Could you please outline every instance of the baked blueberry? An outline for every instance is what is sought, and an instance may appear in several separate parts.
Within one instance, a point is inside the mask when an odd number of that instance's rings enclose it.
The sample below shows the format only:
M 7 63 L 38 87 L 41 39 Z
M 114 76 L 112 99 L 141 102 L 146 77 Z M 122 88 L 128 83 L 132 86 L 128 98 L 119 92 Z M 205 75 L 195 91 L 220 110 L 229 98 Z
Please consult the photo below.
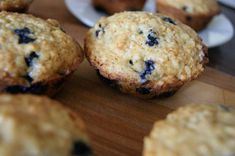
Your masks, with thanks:
M 99 37 L 100 34 L 104 34 L 105 33 L 104 29 L 105 28 L 101 26 L 103 25 L 99 24 L 99 26 L 95 33 L 96 37 Z
M 30 76 L 28 75 L 24 75 L 26 76 L 23 76 L 30 84 L 33 80 L 34 79 Z
M 25 57 L 25 61 L 28 67 L 32 66 L 32 63 L 34 59 L 38 59 L 39 57 L 39 55 L 35 52 L 31 52 L 29 56 L 27 57 Z
M 132 60 L 129 60 L 129 64 L 131 65 L 135 65 L 134 64 Z
M 152 60 L 149 60 L 144 62 L 145 64 L 145 69 L 140 75 L 140 77 L 142 82 L 145 82 L 147 78 L 146 79 L 147 76 L 152 74 L 152 72 L 155 68 L 155 64 Z
M 150 30 L 148 36 L 147 34 L 147 39 L 146 44 L 150 46 L 151 47 L 152 47 L 159 44 L 157 35 L 155 34 L 157 33 L 152 30 Z
M 7 87 L 5 90 L 7 93 L 15 94 L 22 93 L 27 93 L 38 94 L 42 94 L 46 92 L 48 88 L 48 86 L 44 84 L 40 83 L 35 83 L 37 84 L 31 84 L 30 86 L 26 86 L 16 85 Z
M 170 23 L 174 25 L 176 25 L 175 21 L 172 19 L 168 17 L 163 17 L 162 19 L 166 22 Z
M 146 95 L 151 93 L 150 88 L 142 87 L 138 88 L 136 90 L 139 94 Z
M 101 30 L 96 30 L 96 37 L 98 37 Z
M 143 34 L 143 31 L 140 29 L 138 29 L 138 32 L 139 34 Z
M 183 6 L 182 9 L 183 11 L 187 11 L 188 9 L 188 7 L 187 6 Z
M 163 98 L 165 98 L 173 96 L 176 92 L 177 91 L 168 91 L 163 93 L 162 93 L 158 95 L 158 97 Z
M 189 22 L 193 21 L 192 20 L 192 16 L 186 16 L 186 20 Z
M 32 33 L 29 28 L 25 27 L 21 29 L 15 29 L 14 31 L 18 36 L 19 37 L 18 42 L 20 44 L 27 44 L 31 42 L 34 42 L 36 39 L 29 36 L 31 33 L 32 35 Z
M 92 154 L 91 148 L 85 143 L 81 141 L 78 141 L 73 144 L 72 156 L 91 156 Z
M 119 88 L 119 85 L 117 80 L 111 80 L 101 75 L 99 71 L 97 69 L 97 75 L 99 76 L 100 80 L 101 80 L 108 85 L 114 88 Z

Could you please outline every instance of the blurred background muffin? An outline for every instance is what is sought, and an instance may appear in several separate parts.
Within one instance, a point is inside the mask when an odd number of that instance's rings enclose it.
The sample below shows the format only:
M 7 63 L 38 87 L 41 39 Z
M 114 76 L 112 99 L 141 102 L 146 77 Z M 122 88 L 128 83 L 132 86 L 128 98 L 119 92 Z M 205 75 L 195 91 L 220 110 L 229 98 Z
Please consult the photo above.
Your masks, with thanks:
M 197 31 L 199 31 L 206 27 L 209 22 L 210 22 L 212 18 L 220 12 L 220 9 L 218 4 L 216 0 L 157 0 L 157 11 L 164 14 L 171 16 L 178 19 L 182 22 L 188 25 Z
M 32 2 L 34 1 L 32 0 L 0 0 L 0 11 L 8 11 L 19 12 L 23 12 L 27 11 L 27 10 Z
M 89 141 L 86 131 L 85 125 L 82 120 L 77 114 L 77 113 L 68 108 L 64 107 L 61 103 L 42 96 L 24 95 L 16 95 L 0 94 L 0 114 L 1 122 L 0 135 L 1 139 L 0 144 L 0 155 L 3 156 L 91 156 L 92 152 Z
M 143 156 L 235 156 L 235 109 L 224 105 L 208 104 L 190 104 L 182 107 L 171 113 L 167 116 L 165 120 L 157 121 L 154 125 L 152 130 L 149 136 L 144 138 L 144 149 Z
M 99 10 L 102 10 L 109 14 L 113 14 L 118 12 L 127 11 L 131 11 L 142 10 L 146 1 L 147 0 L 136 0 L 132 1 L 128 0 L 92 0 L 92 3 L 95 8 Z

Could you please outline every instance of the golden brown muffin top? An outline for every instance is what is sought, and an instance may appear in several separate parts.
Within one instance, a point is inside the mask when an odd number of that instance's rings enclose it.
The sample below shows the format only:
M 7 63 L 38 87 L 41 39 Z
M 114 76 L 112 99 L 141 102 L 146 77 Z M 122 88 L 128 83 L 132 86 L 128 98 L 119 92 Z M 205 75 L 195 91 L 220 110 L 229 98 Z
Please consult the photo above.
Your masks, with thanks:
M 14 13 L 5 12 L 1 12 L 0 15 L 0 74 L 0 80 L 3 82 L 13 84 L 24 84 L 28 81 L 33 83 L 57 78 L 67 74 L 76 69 L 77 65 L 83 60 L 83 56 L 82 51 L 78 44 L 68 35 L 62 30 L 58 22 L 50 19 L 46 20 L 41 19 L 30 15 Z
M 102 18 L 87 34 L 85 42 L 85 50 L 89 61 L 106 77 L 116 80 L 138 83 L 153 82 L 155 87 L 173 83 L 176 81 L 185 81 L 196 78 L 204 69 L 203 64 L 205 47 L 200 38 L 195 31 L 178 21 L 163 15 L 144 12 L 125 12 L 116 14 L 107 18 Z

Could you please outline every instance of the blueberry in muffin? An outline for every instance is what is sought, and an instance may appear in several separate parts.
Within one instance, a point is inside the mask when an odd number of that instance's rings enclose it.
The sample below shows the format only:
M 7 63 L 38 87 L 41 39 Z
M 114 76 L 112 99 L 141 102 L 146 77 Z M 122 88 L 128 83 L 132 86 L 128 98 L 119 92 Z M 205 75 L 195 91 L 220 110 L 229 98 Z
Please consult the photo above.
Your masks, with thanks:
M 199 31 L 205 28 L 215 15 L 216 16 L 219 12 L 220 14 L 220 8 L 217 1 L 215 0 L 156 0 L 157 6 L 157 12 L 162 13 L 175 18 L 188 25 L 194 29 L 194 30 Z
M 81 48 L 72 38 L 63 31 L 57 21 L 49 19 L 50 20 L 44 20 L 30 15 L 6 12 L 0 12 L 0 18 L 1 22 L 0 27 L 0 46 L 1 44 L 0 53 L 0 92 L 17 93 L 25 93 L 42 94 L 53 95 L 58 91 L 66 78 L 74 72 L 82 61 L 84 56 Z
M 85 53 L 88 60 L 93 67 L 98 70 L 100 76 L 104 77 L 103 80 L 110 82 L 112 82 L 112 85 L 124 92 L 145 98 L 172 96 L 181 86 L 187 82 L 197 78 L 204 70 L 205 65 L 208 61 L 207 54 L 207 48 L 194 30 L 178 21 L 170 17 L 160 14 L 155 14 L 144 12 L 124 12 L 122 13 L 118 13 L 112 16 L 100 19 L 97 23 L 87 34 L 85 40 Z
M 167 116 L 166 120 L 157 121 L 154 125 L 152 130 L 149 136 L 145 137 L 144 142 L 144 150 L 143 155 L 146 156 L 231 156 L 235 155 L 235 110 L 234 108 L 222 105 L 216 105 L 210 104 L 206 105 L 198 104 L 192 104 L 180 108 Z
M 2 94 L 0 97 L 0 112 L 1 124 L 0 135 L 1 139 L 0 146 L 0 155 L 9 156 L 79 156 L 91 156 L 92 152 L 88 138 L 86 132 L 85 126 L 83 122 L 76 113 L 65 107 L 58 102 L 49 99 L 45 97 L 41 97 L 33 95 L 14 95 Z
M 18 34 L 18 39 L 19 37 L 18 42 L 20 44 L 27 44 L 31 42 L 34 42 L 36 39 L 28 37 L 30 36 L 28 35 L 33 33 L 28 29 L 30 28 L 25 27 L 21 29 L 15 29 L 14 31 L 17 36 Z

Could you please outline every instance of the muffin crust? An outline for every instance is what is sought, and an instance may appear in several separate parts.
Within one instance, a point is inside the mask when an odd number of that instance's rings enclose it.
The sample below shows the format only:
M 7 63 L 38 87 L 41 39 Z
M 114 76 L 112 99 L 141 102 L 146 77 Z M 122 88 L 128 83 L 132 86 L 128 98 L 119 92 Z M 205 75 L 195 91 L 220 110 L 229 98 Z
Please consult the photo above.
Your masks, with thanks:
M 8 86 L 18 86 L 29 87 L 34 84 L 41 83 L 49 85 L 49 82 L 60 81 L 75 71 L 83 59 L 83 52 L 79 45 L 68 35 L 62 30 L 58 22 L 52 19 L 44 20 L 30 15 L 5 12 L 0 12 L 0 42 L 1 46 L 0 51 L 0 91 L 4 91 Z
M 141 96 L 142 94 L 137 91 L 142 89 L 141 88 L 150 90 L 144 97 L 153 97 L 165 92 L 178 90 L 184 83 L 193 79 L 197 78 L 204 69 L 204 65 L 208 60 L 206 56 L 207 54 L 207 49 L 195 32 L 187 26 L 166 16 L 159 14 L 155 14 L 143 12 L 124 12 L 99 20 L 95 26 L 88 33 L 85 40 L 85 52 L 89 61 L 100 73 L 104 77 L 111 80 L 115 80 L 119 87 L 122 91 Z

